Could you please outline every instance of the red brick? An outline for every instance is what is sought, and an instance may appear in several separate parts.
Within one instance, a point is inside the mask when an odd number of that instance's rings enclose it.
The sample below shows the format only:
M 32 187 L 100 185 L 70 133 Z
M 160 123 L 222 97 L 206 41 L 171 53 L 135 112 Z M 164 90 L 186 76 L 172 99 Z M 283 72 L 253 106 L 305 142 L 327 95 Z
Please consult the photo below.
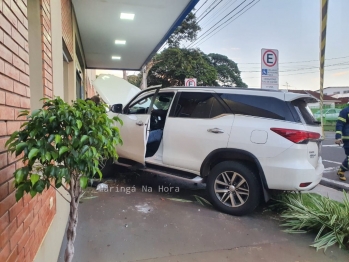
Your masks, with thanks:
M 32 248 L 35 238 L 35 233 L 34 231 L 30 231 L 30 235 L 27 245 L 26 244 L 24 248 L 25 252 L 25 257 L 26 257 L 30 256 L 31 246 Z
M 10 254 L 10 243 L 8 243 L 0 252 L 0 261 L 6 261 Z
M 6 34 L 4 34 L 4 42 L 5 46 L 6 46 L 16 54 L 18 54 L 18 49 L 19 47 L 17 43 L 10 37 Z
M 18 29 L 19 33 L 23 36 L 25 40 L 28 40 L 28 31 L 24 26 L 23 24 L 19 23 L 18 25 Z
M 9 211 L 10 217 L 10 222 L 14 221 L 19 213 L 23 210 L 23 201 L 22 199 L 20 200 L 12 207 L 11 208 Z
M 17 231 L 11 236 L 10 242 L 10 246 L 11 250 L 15 249 L 15 248 L 17 245 L 23 234 L 23 225 L 19 226 L 21 227 L 18 227 Z
M 21 23 L 23 23 L 24 19 L 25 19 L 24 15 L 17 5 L 16 2 L 17 1 L 12 0 L 11 3 L 11 9 L 12 11 Z M 19 0 L 18 2 L 20 2 Z M 19 22 L 18 24 L 20 24 Z
M 23 247 L 22 250 L 21 249 L 20 251 L 18 247 L 18 258 L 17 260 L 18 262 L 21 261 L 25 262 L 26 261 L 25 258 L 25 251 Z
M 10 63 L 12 63 L 12 52 L 8 49 L 2 44 L 0 44 L 0 57 L 5 60 L 9 62 Z
M 2 152 L 6 151 L 6 146 L 5 148 L 6 141 L 10 138 L 8 137 L 1 137 L 0 140 L 0 152 Z
M 0 249 L 6 246 L 7 243 L 9 243 L 11 237 L 15 232 L 17 229 L 17 225 L 16 221 L 14 221 L 8 225 L 3 231 L 0 236 Z
M 33 220 L 29 227 L 30 228 L 30 232 L 34 232 L 36 229 L 39 222 L 39 215 L 37 214 L 38 215 L 34 215 Z
M 0 13 L 0 26 L 6 33 L 7 31 L 7 34 L 11 35 L 11 30 L 12 26 L 11 25 L 8 21 L 3 15 L 4 14 Z
M 8 77 L 9 76 L 1 75 L 0 73 L 0 88 L 10 91 L 13 91 L 13 80 Z
M 28 65 L 29 63 L 29 53 L 23 49 L 21 47 L 20 49 L 19 47 L 18 52 L 19 57 L 21 57 Z
M 4 38 L 4 33 L 2 29 L 0 27 L 0 42 L 3 43 L 4 41 L 3 36 Z
M 0 73 L 4 73 L 4 61 L 0 59 Z
M 20 101 L 21 108 L 25 108 L 29 109 L 30 107 L 30 98 L 22 97 L 21 96 Z
M 22 124 L 18 121 L 11 121 L 7 122 L 7 131 L 8 135 L 12 135 L 12 133 L 14 133 L 16 131 L 20 130 L 20 125 Z
M 35 217 L 39 212 L 42 206 L 41 203 L 42 203 L 41 199 L 39 199 L 34 206 L 34 211 L 33 209 L 34 215 Z
M 28 95 L 26 93 L 26 86 L 18 82 L 14 82 L 14 90 L 13 90 L 14 92 L 23 96 L 24 96 Z
M 7 181 L 8 185 L 8 189 L 9 193 L 10 194 L 15 191 L 16 187 L 15 189 L 15 178 L 12 178 L 8 183 Z
M 17 224 L 19 227 L 28 216 L 30 212 L 28 203 L 27 205 L 25 205 L 23 209 L 20 212 L 17 217 Z
M 19 70 L 14 67 L 11 65 L 7 63 L 5 63 L 5 75 L 7 75 L 11 78 L 18 81 L 19 79 L 20 81 L 20 74 Z
M 17 27 L 18 19 L 16 17 L 12 12 L 7 5 L 4 4 L 3 7 L 3 14 L 11 23 L 16 29 Z
M 23 121 L 19 123 L 21 124 L 20 125 L 24 124 L 22 122 L 25 122 L 27 120 L 26 116 L 24 116 L 18 117 L 20 113 L 24 110 L 22 108 L 20 109 L 15 109 L 15 119 L 19 121 L 21 120 Z
M 11 194 L 6 198 L 0 202 L 0 216 L 1 216 L 7 212 L 16 202 L 15 198 L 15 194 L 14 192 Z
M 13 64 L 15 67 L 23 72 L 25 72 L 25 65 L 26 65 L 24 61 L 17 56 L 15 55 L 13 55 Z
M 19 239 L 18 246 L 18 250 L 21 251 L 22 251 L 22 250 L 26 244 L 29 239 L 30 236 L 29 227 L 24 233 L 20 240 Z
M 15 109 L 11 108 L 4 106 L 0 106 L 0 120 L 13 120 L 14 118 L 14 110 Z M 0 164 L 0 168 L 2 167 Z
M 0 122 L 0 136 L 3 136 L 7 134 L 6 123 L 7 122 L 1 121 Z
M 24 156 L 20 155 L 16 157 L 15 153 L 11 154 L 9 151 L 8 156 L 8 164 L 14 163 L 15 162 L 19 160 Z
M 29 227 L 31 224 L 34 218 L 33 211 L 34 210 L 30 210 L 30 212 L 26 219 L 25 219 L 23 223 L 24 229 L 25 230 L 29 229 Z M 30 204 L 29 207 L 30 209 Z
M 14 249 L 6 261 L 7 262 L 16 262 L 17 260 L 18 253 L 17 249 Z
M 7 212 L 1 217 L 0 218 L 0 234 L 2 233 L 4 229 L 8 226 L 10 222 L 9 217 L 9 212 Z
M 25 73 L 28 75 L 30 75 L 30 69 L 28 64 L 25 64 Z
M 26 96 L 29 97 L 30 97 L 30 93 L 31 95 L 30 90 L 30 89 L 28 86 L 26 89 Z
M 20 107 L 21 105 L 20 96 L 17 95 L 12 93 L 7 92 L 6 95 L 6 105 L 16 107 Z
M 28 86 L 30 85 L 30 80 L 28 75 L 24 73 L 20 72 L 20 76 L 19 81 L 24 84 Z
M 0 201 L 1 201 L 6 198 L 9 194 L 8 188 L 8 184 L 7 183 L 3 183 L 5 184 L 0 185 Z
M 0 167 L 3 167 L 7 165 L 7 152 L 0 154 Z M 1 216 L 1 212 L 0 214 Z
M 26 165 L 22 162 L 24 161 L 19 161 L 15 163 L 16 167 L 16 169 L 18 169 L 25 166 Z
M 15 165 L 13 164 L 8 166 L 7 167 L 0 170 L 0 184 L 1 184 L 8 181 L 9 180 L 13 177 L 13 173 L 15 172 Z
M 14 42 L 15 40 L 19 45 L 20 46 L 24 48 L 25 48 L 25 43 L 26 41 L 22 35 L 21 37 L 21 34 L 16 29 L 12 27 L 12 35 L 11 33 L 13 40 L 14 38 Z
M 5 92 L 0 90 L 0 104 L 5 104 Z

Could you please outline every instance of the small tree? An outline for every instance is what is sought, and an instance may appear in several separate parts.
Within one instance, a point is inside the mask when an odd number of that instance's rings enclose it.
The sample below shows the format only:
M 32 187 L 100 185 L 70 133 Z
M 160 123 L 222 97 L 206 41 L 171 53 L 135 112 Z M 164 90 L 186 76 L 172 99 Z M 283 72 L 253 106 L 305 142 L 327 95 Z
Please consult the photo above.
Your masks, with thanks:
M 17 201 L 21 199 L 25 193 L 29 193 L 33 197 L 51 186 L 56 189 L 62 187 L 70 194 L 70 201 L 63 196 L 70 205 L 70 211 L 67 232 L 67 246 L 65 252 L 65 261 L 72 261 L 74 253 L 74 244 L 78 219 L 78 207 L 83 188 L 87 187 L 88 179 L 97 174 L 102 177 L 99 167 L 99 162 L 107 158 L 117 158 L 115 147 L 121 142 L 118 128 L 111 125 L 115 122 L 122 122 L 118 118 L 108 119 L 104 105 L 97 105 L 91 101 L 78 100 L 71 105 L 67 104 L 60 97 L 52 100 L 44 99 L 43 108 L 30 113 L 24 110 L 19 116 L 27 116 L 27 121 L 21 126 L 21 130 L 13 133 L 6 144 L 10 152 L 19 155 L 23 154 L 23 161 L 27 166 L 18 169 L 14 172 L 16 192 L 15 196 Z

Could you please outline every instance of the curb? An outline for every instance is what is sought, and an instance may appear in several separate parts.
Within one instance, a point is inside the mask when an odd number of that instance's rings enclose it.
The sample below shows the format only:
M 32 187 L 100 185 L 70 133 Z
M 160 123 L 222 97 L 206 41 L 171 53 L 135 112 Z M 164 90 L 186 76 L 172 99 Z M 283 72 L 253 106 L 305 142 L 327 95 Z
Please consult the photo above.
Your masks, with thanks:
M 320 182 L 321 186 L 322 185 L 326 186 L 339 190 L 343 191 L 341 190 L 349 191 L 349 184 L 347 183 L 326 178 L 322 178 Z

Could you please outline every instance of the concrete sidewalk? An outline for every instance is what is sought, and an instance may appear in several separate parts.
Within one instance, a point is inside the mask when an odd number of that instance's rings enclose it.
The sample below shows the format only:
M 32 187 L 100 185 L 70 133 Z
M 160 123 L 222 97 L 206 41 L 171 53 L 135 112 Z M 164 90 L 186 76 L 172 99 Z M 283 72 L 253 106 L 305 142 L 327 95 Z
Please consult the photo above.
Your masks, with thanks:
M 308 192 L 316 193 L 323 196 L 328 197 L 333 200 L 335 200 L 339 202 L 343 202 L 344 196 L 343 189 L 342 191 L 338 190 L 322 185 L 319 184 L 319 185 L 312 190 Z M 348 196 L 349 196 L 348 192 L 346 191 Z
M 196 201 L 194 195 L 198 195 L 206 198 L 204 186 L 165 177 L 159 177 L 148 174 L 121 179 L 115 183 L 119 192 L 115 188 L 110 192 L 89 193 L 97 198 L 83 199 L 79 209 L 79 221 L 77 237 L 75 244 L 75 256 L 73 261 L 93 262 L 98 261 L 108 262 L 123 261 L 133 262 L 137 261 L 156 262 L 182 261 L 219 262 L 229 261 L 250 262 L 254 261 L 283 262 L 313 262 L 348 261 L 349 253 L 334 246 L 325 252 L 309 247 L 316 234 L 286 234 L 280 226 L 280 219 L 277 214 L 262 206 L 251 215 L 242 217 L 236 217 L 224 214 L 219 212 L 208 205 L 203 206 Z M 159 189 L 163 187 L 179 187 L 179 192 L 166 193 Z M 135 185 L 136 191 L 129 194 L 120 191 L 122 187 L 131 187 Z M 324 192 L 336 196 L 335 192 L 319 187 L 313 192 Z M 59 261 L 63 261 L 65 245 L 65 240 L 61 250 Z M 151 187 L 153 192 L 148 192 Z

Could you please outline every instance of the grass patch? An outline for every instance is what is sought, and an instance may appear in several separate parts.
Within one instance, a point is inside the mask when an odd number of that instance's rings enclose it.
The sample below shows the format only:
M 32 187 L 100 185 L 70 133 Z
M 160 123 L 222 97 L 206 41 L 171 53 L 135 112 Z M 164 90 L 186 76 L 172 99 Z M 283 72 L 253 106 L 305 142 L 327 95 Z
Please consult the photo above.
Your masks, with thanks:
M 281 226 L 288 228 L 283 231 L 290 233 L 305 233 L 311 231 L 317 232 L 314 242 L 311 246 L 315 247 L 318 250 L 324 248 L 325 250 L 332 245 L 338 244 L 340 248 L 349 249 L 349 202 L 347 193 L 343 191 L 344 195 L 343 203 L 338 202 L 317 194 L 311 193 L 288 193 L 277 196 L 276 202 L 277 200 L 276 208 L 282 211 L 281 216 L 283 222 Z

